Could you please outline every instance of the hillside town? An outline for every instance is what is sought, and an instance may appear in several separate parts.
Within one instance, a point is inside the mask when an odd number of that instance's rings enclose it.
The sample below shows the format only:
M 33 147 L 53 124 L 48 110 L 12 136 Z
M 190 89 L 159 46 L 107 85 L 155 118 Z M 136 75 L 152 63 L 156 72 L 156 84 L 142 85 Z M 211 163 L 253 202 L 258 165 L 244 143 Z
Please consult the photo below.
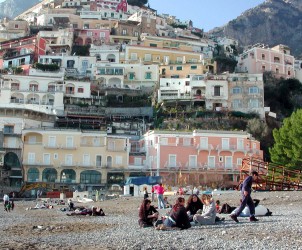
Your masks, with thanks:
M 214 127 L 212 121 L 218 119 L 225 121 L 224 114 L 245 114 L 257 116 L 262 120 L 267 116 L 278 118 L 264 102 L 264 72 L 269 72 L 276 78 L 302 80 L 302 61 L 295 59 L 287 45 L 281 44 L 271 47 L 257 43 L 241 50 L 237 40 L 226 37 L 210 37 L 190 21 L 182 21 L 168 14 L 162 14 L 147 6 L 132 6 L 124 0 L 45 0 L 11 20 L 1 20 L 0 41 L 0 185 L 9 187 L 13 190 L 18 190 L 25 184 L 30 184 L 33 191 L 42 183 L 57 190 L 86 191 L 110 189 L 120 191 L 129 177 L 161 176 L 166 186 L 203 186 L 229 189 L 238 185 L 243 160 L 248 157 L 264 160 L 263 150 L 254 135 L 239 128 Z

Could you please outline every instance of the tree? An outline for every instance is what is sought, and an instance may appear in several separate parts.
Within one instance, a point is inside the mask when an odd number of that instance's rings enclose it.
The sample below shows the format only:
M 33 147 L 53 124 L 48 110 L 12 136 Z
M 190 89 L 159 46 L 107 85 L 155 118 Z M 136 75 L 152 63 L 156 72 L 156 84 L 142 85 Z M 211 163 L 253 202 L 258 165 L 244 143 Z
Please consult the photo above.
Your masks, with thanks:
M 284 119 L 283 126 L 279 129 L 274 129 L 273 134 L 275 142 L 274 146 L 270 150 L 271 160 L 275 163 L 281 164 L 291 169 L 297 169 L 302 170 L 302 145 L 301 141 L 302 135 L 302 108 L 292 113 L 293 114 L 288 118 Z

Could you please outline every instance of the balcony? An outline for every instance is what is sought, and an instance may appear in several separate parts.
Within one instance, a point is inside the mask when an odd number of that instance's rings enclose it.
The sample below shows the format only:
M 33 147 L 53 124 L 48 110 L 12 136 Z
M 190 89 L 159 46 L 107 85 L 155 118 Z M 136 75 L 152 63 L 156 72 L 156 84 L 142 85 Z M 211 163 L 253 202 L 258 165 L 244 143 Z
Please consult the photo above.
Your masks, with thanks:
M 39 166 L 44 167 L 49 166 L 53 167 L 53 164 L 50 162 L 46 162 L 38 160 L 34 160 L 34 161 L 26 159 L 25 159 L 22 164 L 28 166 Z
M 43 145 L 45 149 L 59 149 L 60 147 L 60 145 L 59 145 L 45 144 Z
M 69 150 L 74 150 L 78 148 L 77 146 L 73 145 L 62 145 L 61 143 L 60 148 L 60 149 Z
M 14 144 L 4 143 L 3 146 L 4 148 L 9 149 L 22 149 L 22 145 L 18 144 L 20 145 Z

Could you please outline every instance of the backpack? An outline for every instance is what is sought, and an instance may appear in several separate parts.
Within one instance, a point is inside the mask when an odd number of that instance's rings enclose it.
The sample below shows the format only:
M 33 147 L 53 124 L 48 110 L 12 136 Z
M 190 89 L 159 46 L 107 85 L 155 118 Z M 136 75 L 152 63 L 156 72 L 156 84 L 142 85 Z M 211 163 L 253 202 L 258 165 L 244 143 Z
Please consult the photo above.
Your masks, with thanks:
M 226 203 L 224 203 L 221 208 L 220 213 L 226 214 L 230 214 L 234 209 L 229 205 Z

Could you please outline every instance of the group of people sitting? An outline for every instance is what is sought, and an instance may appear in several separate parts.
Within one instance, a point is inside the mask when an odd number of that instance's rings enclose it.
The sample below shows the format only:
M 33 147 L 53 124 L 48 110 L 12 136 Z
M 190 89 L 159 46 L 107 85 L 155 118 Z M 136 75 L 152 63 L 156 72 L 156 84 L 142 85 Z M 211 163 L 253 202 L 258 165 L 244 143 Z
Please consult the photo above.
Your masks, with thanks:
M 185 203 L 185 198 L 181 197 L 177 198 L 175 203 L 171 209 L 165 217 L 159 218 L 159 213 L 156 208 L 152 205 L 150 199 L 144 199 L 140 207 L 139 214 L 139 225 L 142 227 L 154 226 L 158 229 L 176 228 L 185 229 L 189 228 L 194 225 L 208 225 L 215 224 L 216 218 L 216 206 L 211 194 L 202 194 L 201 200 L 195 193 L 188 198 L 187 206 Z
M 224 211 L 227 206 L 224 204 L 220 208 L 220 203 L 217 199 L 216 203 L 213 198 L 211 193 L 207 192 L 201 195 L 200 199 L 197 194 L 190 195 L 187 201 L 187 204 L 185 204 L 185 198 L 181 197 L 177 198 L 175 203 L 170 210 L 167 215 L 160 217 L 158 210 L 151 204 L 151 200 L 147 199 L 144 199 L 140 207 L 139 212 L 139 218 L 138 222 L 140 227 L 154 227 L 157 229 L 162 230 L 175 228 L 186 229 L 196 225 L 212 225 L 220 221 L 224 221 L 224 218 L 220 218 L 216 215 L 219 213 L 228 213 L 228 214 L 236 212 L 236 207 L 230 207 L 232 210 Z M 261 205 L 259 205 L 260 200 L 254 200 L 256 209 L 256 215 L 261 215 L 263 216 L 272 214 L 268 209 Z M 249 216 L 248 206 L 247 206 L 240 216 Z

